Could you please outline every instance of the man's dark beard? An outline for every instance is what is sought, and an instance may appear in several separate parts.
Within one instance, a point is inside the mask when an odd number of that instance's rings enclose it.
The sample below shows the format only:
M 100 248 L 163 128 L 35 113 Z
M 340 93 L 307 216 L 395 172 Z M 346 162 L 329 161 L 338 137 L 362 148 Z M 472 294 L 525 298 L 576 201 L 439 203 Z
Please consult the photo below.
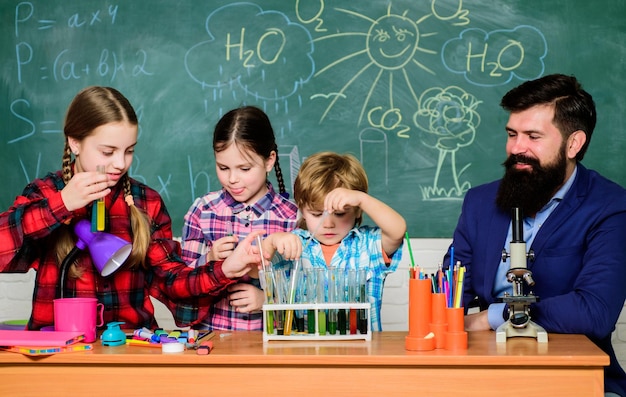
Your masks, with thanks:
M 500 185 L 496 200 L 497 206 L 509 213 L 512 207 L 520 207 L 525 216 L 533 216 L 547 204 L 560 186 L 564 183 L 566 168 L 566 161 L 563 148 L 562 147 L 555 162 L 542 167 L 538 160 L 521 155 L 511 155 L 503 164 L 506 170 Z M 532 171 L 518 170 L 513 167 L 517 163 L 524 163 L 532 166 Z

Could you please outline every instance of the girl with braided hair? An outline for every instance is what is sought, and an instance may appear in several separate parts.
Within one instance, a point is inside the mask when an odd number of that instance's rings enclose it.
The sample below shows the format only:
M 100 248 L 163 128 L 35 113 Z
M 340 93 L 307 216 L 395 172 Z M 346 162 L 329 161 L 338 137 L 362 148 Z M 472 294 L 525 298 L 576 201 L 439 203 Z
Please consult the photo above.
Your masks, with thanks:
M 65 297 L 95 297 L 104 307 L 103 322 L 122 321 L 126 328 L 155 327 L 154 308 L 150 299 L 151 292 L 161 300 L 182 299 L 218 294 L 259 264 L 258 248 L 251 243 L 259 232 L 242 241 L 227 259 L 213 262 L 198 269 L 191 269 L 180 258 L 180 245 L 172 239 L 171 220 L 159 193 L 128 176 L 138 136 L 138 119 L 130 103 L 119 91 L 109 87 L 86 87 L 77 94 L 67 110 L 64 127 L 65 141 L 62 169 L 31 182 L 8 210 L 0 214 L 0 272 L 24 273 L 32 269 L 36 270 L 31 316 L 27 325 L 28 329 L 36 330 L 53 324 L 53 300 L 59 297 L 59 290 L 65 291 Z M 94 268 L 89 252 L 80 251 L 71 264 L 66 277 L 62 277 L 61 264 L 76 244 L 73 228 L 78 221 L 91 218 L 94 200 L 104 200 L 106 218 L 103 230 L 132 243 L 131 255 L 117 271 L 105 278 Z M 104 168 L 104 173 L 98 171 L 99 166 Z
M 259 230 L 271 236 L 283 236 L 288 241 L 292 236 L 289 232 L 296 226 L 297 208 L 294 203 L 288 200 L 280 167 L 274 132 L 268 116 L 259 108 L 252 106 L 245 106 L 228 111 L 216 124 L 213 135 L 213 147 L 216 164 L 216 173 L 222 189 L 197 198 L 185 216 L 182 237 L 182 258 L 193 267 L 197 267 L 211 260 L 217 261 L 229 257 L 242 237 Z M 262 307 L 265 296 L 252 272 L 239 282 L 230 286 L 217 298 L 204 299 L 188 306 L 210 309 L 202 324 L 210 329 L 229 330 L 262 330 Z M 266 177 L 273 167 L 280 190 L 278 195 Z M 183 305 L 172 310 L 175 316 L 185 310 Z

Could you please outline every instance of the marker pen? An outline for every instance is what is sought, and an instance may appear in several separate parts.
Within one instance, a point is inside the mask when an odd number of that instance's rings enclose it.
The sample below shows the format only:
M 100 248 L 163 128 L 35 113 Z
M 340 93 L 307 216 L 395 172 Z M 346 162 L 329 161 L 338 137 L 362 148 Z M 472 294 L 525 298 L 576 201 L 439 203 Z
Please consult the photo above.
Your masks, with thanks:
M 187 332 L 187 342 L 190 343 L 194 343 L 196 339 L 196 333 L 195 329 L 190 328 Z
M 141 328 L 143 329 L 137 329 L 133 331 L 133 335 L 137 337 L 155 342 L 159 342 L 160 340 L 159 336 L 158 336 L 154 334 L 150 331 L 145 328 Z
M 127 339 L 126 341 L 126 345 L 131 346 L 153 347 L 159 347 L 162 345 L 159 343 L 154 343 L 150 341 L 145 340 L 131 339 Z

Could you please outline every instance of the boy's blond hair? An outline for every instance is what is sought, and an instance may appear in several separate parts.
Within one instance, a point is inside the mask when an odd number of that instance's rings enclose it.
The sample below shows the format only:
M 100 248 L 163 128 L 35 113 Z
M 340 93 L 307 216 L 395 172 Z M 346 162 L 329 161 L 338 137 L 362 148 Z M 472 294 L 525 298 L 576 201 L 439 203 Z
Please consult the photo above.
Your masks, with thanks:
M 357 158 L 350 154 L 340 154 L 327 151 L 317 153 L 307 158 L 302 164 L 294 184 L 294 199 L 299 209 L 322 209 L 326 195 L 334 189 L 339 187 L 368 193 L 368 180 L 366 172 Z M 356 219 L 355 226 L 360 225 L 362 220 L 362 212 L 359 207 L 356 211 Z M 298 228 L 307 229 L 304 221 L 301 217 L 298 221 Z

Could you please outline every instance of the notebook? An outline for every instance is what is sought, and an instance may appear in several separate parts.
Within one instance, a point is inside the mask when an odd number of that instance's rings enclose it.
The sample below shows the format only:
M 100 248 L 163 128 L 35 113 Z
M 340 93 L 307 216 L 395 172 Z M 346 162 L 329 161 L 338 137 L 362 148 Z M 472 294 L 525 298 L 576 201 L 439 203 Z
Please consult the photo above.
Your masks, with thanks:
M 80 341 L 84 339 L 84 335 L 78 331 L 40 331 L 18 330 L 0 330 L 0 346 L 57 346 L 66 346 Z
M 54 347 L 46 347 L 22 346 L 0 347 L 0 351 L 1 350 L 18 353 L 25 355 L 31 356 L 54 355 L 52 354 L 75 352 L 89 351 L 93 350 L 93 344 L 74 344 L 74 345 Z

